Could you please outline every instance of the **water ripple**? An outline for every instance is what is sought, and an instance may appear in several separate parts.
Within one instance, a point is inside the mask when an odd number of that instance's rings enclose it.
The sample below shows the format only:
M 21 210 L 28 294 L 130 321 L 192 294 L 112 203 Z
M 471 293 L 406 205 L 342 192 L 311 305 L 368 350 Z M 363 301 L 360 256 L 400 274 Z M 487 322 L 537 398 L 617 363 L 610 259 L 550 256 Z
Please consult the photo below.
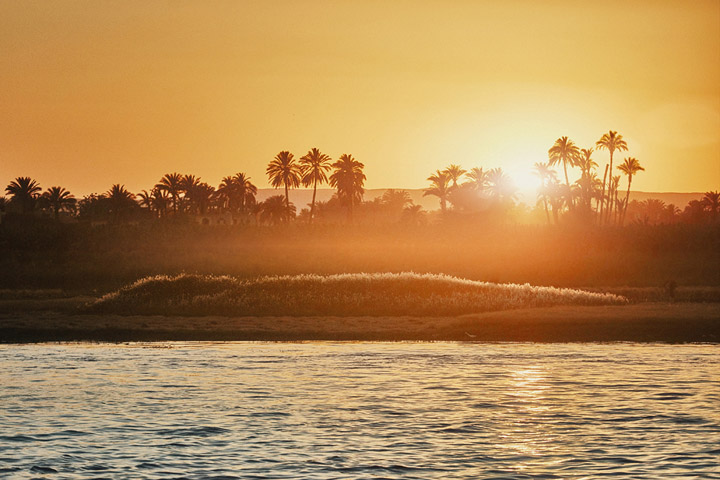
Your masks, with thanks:
M 720 435 L 720 351 L 712 345 L 588 344 L 560 345 L 443 343 L 181 343 L 109 345 L 97 344 L 0 345 L 0 478 L 224 479 L 269 478 L 285 479 L 454 479 L 465 478 L 540 479 L 577 479 L 603 477 L 650 479 L 675 477 L 720 479 L 718 439 Z

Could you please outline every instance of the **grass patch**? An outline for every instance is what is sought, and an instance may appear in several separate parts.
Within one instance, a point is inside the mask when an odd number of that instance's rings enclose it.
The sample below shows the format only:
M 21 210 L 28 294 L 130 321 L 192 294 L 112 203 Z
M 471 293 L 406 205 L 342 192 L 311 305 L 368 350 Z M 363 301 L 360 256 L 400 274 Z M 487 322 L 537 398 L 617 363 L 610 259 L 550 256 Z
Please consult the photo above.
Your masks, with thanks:
M 569 289 L 512 284 L 499 284 L 467 280 L 445 275 L 405 273 L 364 274 L 269 276 L 251 280 L 243 280 L 227 276 L 192 275 L 158 276 L 144 278 L 102 297 L 85 308 L 86 313 L 112 313 L 126 315 L 231 316 L 451 316 L 492 311 L 562 305 L 615 305 L 628 303 L 623 296 Z
M 610 293 L 625 297 L 631 302 L 635 303 L 640 302 L 676 302 L 697 303 L 720 302 L 720 287 L 706 286 L 693 286 L 689 287 L 679 287 L 671 294 L 665 287 L 608 287 L 600 289 L 592 288 L 586 290 L 596 292 Z

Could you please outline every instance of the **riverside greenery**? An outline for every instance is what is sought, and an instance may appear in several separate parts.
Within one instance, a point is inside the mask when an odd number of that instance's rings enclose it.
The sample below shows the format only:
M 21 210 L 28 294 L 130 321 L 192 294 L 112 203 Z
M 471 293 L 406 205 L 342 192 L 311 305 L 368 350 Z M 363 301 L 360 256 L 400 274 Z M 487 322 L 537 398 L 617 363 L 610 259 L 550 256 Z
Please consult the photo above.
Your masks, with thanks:
M 113 313 L 126 315 L 229 316 L 439 316 L 458 315 L 501 310 L 562 305 L 617 305 L 627 303 L 627 298 L 617 295 L 572 289 L 513 284 L 499 284 L 468 280 L 441 274 L 419 274 L 411 273 L 371 273 L 328 275 L 267 276 L 251 280 L 243 280 L 228 276 L 196 275 L 158 276 L 146 277 L 107 295 L 88 305 L 85 310 L 94 313 Z

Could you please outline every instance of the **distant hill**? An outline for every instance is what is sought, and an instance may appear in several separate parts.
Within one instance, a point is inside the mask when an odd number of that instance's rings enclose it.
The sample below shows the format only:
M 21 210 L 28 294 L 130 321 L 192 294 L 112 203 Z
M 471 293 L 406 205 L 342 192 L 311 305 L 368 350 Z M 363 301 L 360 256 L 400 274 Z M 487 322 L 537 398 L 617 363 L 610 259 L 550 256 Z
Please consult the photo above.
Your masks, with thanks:
M 439 200 L 435 197 L 423 197 L 423 189 L 396 189 L 408 191 L 414 203 L 420 205 L 427 210 L 439 209 Z M 294 189 L 289 191 L 290 201 L 294 203 L 298 211 L 307 206 L 311 203 L 313 191 L 310 189 Z M 258 201 L 262 201 L 270 196 L 277 195 L 284 195 L 284 190 L 281 188 L 276 189 L 263 188 L 259 189 L 256 197 Z M 333 189 L 318 189 L 317 193 L 316 202 L 328 201 L 336 191 Z M 365 191 L 364 200 L 369 201 L 382 196 L 388 189 L 370 189 Z
M 699 192 L 647 192 L 631 191 L 630 200 L 644 201 L 651 198 L 660 200 L 668 204 L 673 204 L 682 210 L 691 200 L 700 200 L 705 193 Z M 437 198 L 432 196 L 424 197 L 422 189 L 396 189 L 407 191 L 414 203 L 420 205 L 426 210 L 434 210 L 439 208 L 439 202 Z M 309 189 L 294 189 L 289 192 L 290 199 L 300 211 L 311 203 L 313 190 Z M 258 188 L 257 200 L 262 201 L 273 195 L 284 195 L 284 189 Z M 336 190 L 324 188 L 318 189 L 316 201 L 320 202 L 329 200 Z M 369 201 L 382 196 L 387 189 L 370 189 L 365 191 L 364 200 Z M 519 201 L 529 204 L 533 204 L 534 200 L 521 197 Z
M 668 204 L 673 204 L 682 210 L 691 200 L 699 200 L 704 196 L 704 192 L 639 192 L 631 191 L 630 201 L 631 200 L 643 201 L 651 198 L 654 199 L 658 199 Z

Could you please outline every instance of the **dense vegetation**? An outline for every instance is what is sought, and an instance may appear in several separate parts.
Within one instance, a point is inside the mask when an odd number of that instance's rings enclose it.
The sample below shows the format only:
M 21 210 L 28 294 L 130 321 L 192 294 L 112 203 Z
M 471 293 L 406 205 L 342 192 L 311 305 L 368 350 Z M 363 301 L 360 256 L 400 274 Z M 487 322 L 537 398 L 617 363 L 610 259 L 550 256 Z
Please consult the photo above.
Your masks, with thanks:
M 568 137 L 560 137 L 549 150 L 548 162 L 534 165 L 541 184 L 535 206 L 517 205 L 513 181 L 499 168 L 472 168 L 469 172 L 454 164 L 429 176 L 425 195 L 438 197 L 440 210 L 425 213 L 404 190 L 389 190 L 380 198 L 364 202 L 364 165 L 347 153 L 335 161 L 315 148 L 298 160 L 286 150 L 270 161 L 267 172 L 270 183 L 284 192 L 257 203 L 257 188 L 244 172 L 225 177 L 216 189 L 193 175 L 165 174 L 153 188 L 135 195 L 116 183 L 106 193 L 89 195 L 79 200 L 61 186 L 44 190 L 30 177 L 18 177 L 5 188 L 9 198 L 0 197 L 0 288 L 39 287 L 107 291 L 144 276 L 187 273 L 230 275 L 240 278 L 255 278 L 263 275 L 330 274 L 353 272 L 440 272 L 474 280 L 577 287 L 692 285 L 720 285 L 720 193 L 708 191 L 702 200 L 692 201 L 683 210 L 656 200 L 630 201 L 632 178 L 644 169 L 635 157 L 626 157 L 616 168 L 627 177 L 627 189 L 620 188 L 620 176 L 611 176 L 614 153 L 627 150 L 627 144 L 617 132 L 609 131 L 595 145 L 610 154 L 603 181 L 599 180 L 592 148 L 579 149 Z M 287 191 L 302 185 L 314 190 L 327 182 L 337 192 L 328 202 L 313 201 L 298 213 Z M 199 216 L 212 213 L 225 219 L 212 227 L 197 224 Z M 562 181 L 553 166 L 562 168 Z M 580 176 L 572 182 L 573 168 Z
M 178 315 L 267 316 L 368 315 L 372 316 L 399 315 L 428 316 L 456 315 L 499 310 L 560 305 L 614 305 L 627 303 L 625 299 L 611 294 L 590 293 L 577 290 L 507 284 L 503 285 L 465 280 L 443 275 L 403 273 L 399 274 L 346 274 L 326 276 L 310 275 L 264 277 L 252 280 L 240 280 L 230 277 L 183 275 L 173 277 L 161 276 L 146 278 L 106 295 L 88 307 L 90 312 L 148 315 L 153 314 Z
M 217 189 L 194 175 L 166 174 L 150 189 L 135 195 L 120 184 L 113 184 L 106 193 L 87 195 L 79 201 L 63 187 L 53 186 L 43 192 L 41 186 L 30 177 L 18 177 L 5 188 L 9 198 L 0 197 L 0 219 L 4 213 L 21 216 L 42 215 L 65 221 L 78 220 L 93 223 L 132 223 L 178 215 L 195 216 L 212 213 L 226 215 L 222 223 L 279 224 L 297 220 L 311 224 L 315 221 L 326 223 L 387 220 L 414 224 L 425 223 L 427 214 L 414 204 L 405 190 L 391 190 L 371 202 L 363 202 L 365 177 L 364 165 L 349 154 L 342 154 L 336 162 L 315 147 L 298 160 L 290 151 L 281 151 L 270 161 L 266 170 L 269 182 L 274 188 L 283 188 L 285 194 L 271 197 L 262 202 L 256 202 L 257 188 L 243 171 L 224 177 Z M 635 157 L 627 157 L 615 167 L 620 173 L 613 176 L 613 154 L 629 150 L 621 134 L 609 130 L 596 143 L 595 148 L 607 151 L 610 157 L 600 181 L 594 148 L 581 149 L 567 137 L 558 138 L 548 152 L 548 163 L 535 163 L 533 171 L 540 181 L 535 206 L 517 205 L 514 181 L 500 168 L 475 167 L 468 171 L 454 164 L 429 176 L 425 195 L 438 197 L 441 217 L 451 214 L 503 222 L 537 223 L 544 220 L 547 224 L 620 225 L 628 223 L 696 223 L 717 222 L 720 211 L 720 192 L 707 192 L 703 199 L 690 202 L 682 212 L 676 205 L 665 205 L 658 201 L 630 202 L 632 179 L 645 169 Z M 312 202 L 298 213 L 289 198 L 289 190 L 301 186 L 313 189 Z M 327 183 L 337 191 L 328 202 L 316 202 L 317 187 Z M 627 177 L 627 190 L 621 191 L 621 174 Z M 579 177 L 571 183 L 572 168 L 580 169 Z M 554 166 L 562 167 L 562 182 Z
M 8 222 L 0 225 L 0 288 L 61 288 L 104 292 L 148 275 L 190 273 L 229 275 L 244 278 L 254 278 L 262 275 L 329 274 L 355 272 L 401 272 L 444 273 L 474 280 L 574 287 L 649 286 L 659 287 L 671 280 L 680 285 L 720 285 L 720 228 L 717 224 L 633 225 L 622 227 L 593 227 L 504 225 L 450 216 L 441 222 L 424 225 L 383 224 L 369 225 L 311 225 L 295 223 L 272 226 L 235 225 L 208 227 L 174 217 L 136 225 L 107 225 L 95 227 L 84 224 L 57 224 L 51 220 L 12 225 Z

